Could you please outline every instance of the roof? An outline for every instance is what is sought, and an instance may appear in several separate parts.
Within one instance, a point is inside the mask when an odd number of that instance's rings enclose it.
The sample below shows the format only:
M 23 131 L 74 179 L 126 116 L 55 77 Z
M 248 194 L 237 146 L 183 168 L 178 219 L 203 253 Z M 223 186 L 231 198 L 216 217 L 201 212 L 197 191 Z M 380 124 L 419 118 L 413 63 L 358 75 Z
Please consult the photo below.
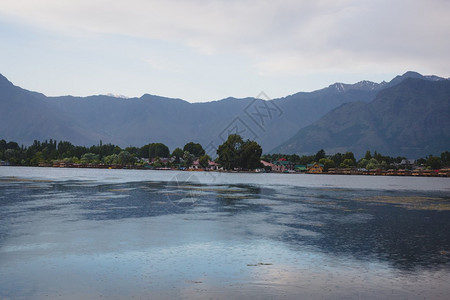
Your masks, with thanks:
M 307 166 L 308 168 L 313 167 L 316 165 L 321 166 L 319 167 L 324 167 L 324 164 L 321 164 L 315 163 L 313 164 L 307 164 Z
M 295 169 L 300 170 L 306 170 L 307 169 L 306 165 L 295 165 Z
M 264 167 L 270 167 L 275 166 L 271 163 L 263 160 L 259 161 L 262 163 Z

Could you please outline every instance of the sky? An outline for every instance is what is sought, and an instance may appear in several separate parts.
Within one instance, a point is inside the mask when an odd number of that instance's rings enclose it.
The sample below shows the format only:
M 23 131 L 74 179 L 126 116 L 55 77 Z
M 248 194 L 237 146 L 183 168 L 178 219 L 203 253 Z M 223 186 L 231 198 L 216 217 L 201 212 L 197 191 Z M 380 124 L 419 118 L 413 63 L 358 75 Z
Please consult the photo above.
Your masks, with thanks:
M 146 93 L 196 102 L 212 101 L 230 97 L 254 97 L 263 92 L 270 98 L 284 97 L 301 91 L 311 91 L 323 88 L 335 82 L 354 83 L 362 80 L 387 81 L 410 70 L 426 75 L 450 76 L 450 0 L 371 0 L 319 0 L 315 1 L 217 0 L 168 0 L 164 1 L 142 0 L 0 0 L 0 72 L 17 86 L 52 96 L 72 95 L 77 96 L 109 94 L 139 97 Z

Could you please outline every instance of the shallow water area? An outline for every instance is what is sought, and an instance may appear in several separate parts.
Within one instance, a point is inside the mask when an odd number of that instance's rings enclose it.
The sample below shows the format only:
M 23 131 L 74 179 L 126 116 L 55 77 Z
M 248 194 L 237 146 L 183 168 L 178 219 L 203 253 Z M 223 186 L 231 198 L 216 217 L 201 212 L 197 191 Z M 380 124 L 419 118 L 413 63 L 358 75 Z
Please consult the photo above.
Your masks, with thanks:
M 255 174 L 195 172 L 0 167 L 0 299 L 97 299 L 150 298 L 154 299 L 201 298 L 227 299 L 232 298 L 330 299 L 445 298 L 450 292 L 450 201 L 450 178 L 426 178 L 314 175 L 280 174 Z

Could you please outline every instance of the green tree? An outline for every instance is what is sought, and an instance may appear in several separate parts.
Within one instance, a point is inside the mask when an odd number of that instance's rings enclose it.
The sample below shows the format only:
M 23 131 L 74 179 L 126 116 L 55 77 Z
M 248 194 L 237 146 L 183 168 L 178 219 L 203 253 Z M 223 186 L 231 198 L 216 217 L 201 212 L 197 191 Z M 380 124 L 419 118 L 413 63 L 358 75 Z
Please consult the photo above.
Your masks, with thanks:
M 119 159 L 118 154 L 110 154 L 112 155 L 105 156 L 103 159 L 104 163 L 108 165 L 119 164 Z
M 165 144 L 161 143 L 153 143 L 149 144 L 149 159 L 152 159 L 156 157 L 165 157 L 165 158 L 169 157 L 170 153 L 169 149 Z
M 375 158 L 371 158 L 366 165 L 366 169 L 369 170 L 379 169 L 381 167 L 379 162 Z
M 189 142 L 184 146 L 183 151 L 187 151 L 193 155 L 198 158 L 199 157 L 205 154 L 205 151 L 201 145 L 202 144 L 191 142 Z
M 319 163 L 324 165 L 324 171 L 327 172 L 330 168 L 334 168 L 335 166 L 335 162 L 333 160 L 325 158 L 323 158 L 319 160 Z
M 430 155 L 427 159 L 426 165 L 432 169 L 440 169 L 441 167 L 441 161 L 439 157 L 437 157 Z
M 449 166 L 450 164 L 450 152 L 448 151 L 444 151 L 446 152 L 441 153 L 441 162 L 443 166 Z
M 346 164 L 350 166 L 355 166 L 356 164 L 356 160 L 354 156 L 353 152 L 346 152 L 343 156 L 343 160 L 344 160 L 343 162 L 345 163 L 345 160 L 348 159 L 352 161 L 351 165 L 347 160 L 347 163 Z
M 332 159 L 334 161 L 336 166 L 340 166 L 340 165 L 343 161 L 344 159 L 342 154 L 341 153 L 337 153 L 330 157 L 330 159 Z M 305 164 L 304 162 L 303 164 Z
M 315 156 L 315 161 L 318 162 L 322 159 L 326 157 L 326 153 L 325 153 L 324 149 L 322 149 L 318 151 Z
M 118 155 L 118 163 L 122 165 L 126 165 L 130 164 L 134 162 L 134 159 L 131 153 L 127 151 L 121 151 Z
M 180 163 L 180 159 L 182 158 L 184 153 L 182 149 L 180 148 L 176 148 L 176 150 L 175 148 L 170 156 L 175 158 L 175 163 L 178 164 Z
M 40 152 L 36 152 L 32 158 L 31 157 L 30 163 L 32 166 L 36 166 L 40 163 L 45 161 L 43 156 L 42 153 L 43 152 L 38 151 Z
M 202 155 L 199 159 L 199 163 L 203 168 L 207 168 L 209 166 L 209 162 L 211 158 L 208 155 L 204 154 L 206 155 Z
M 125 150 L 126 151 L 130 153 L 132 155 L 136 157 L 140 155 L 139 154 L 140 149 L 136 147 L 130 146 L 128 147 L 126 147 Z
M 368 149 L 368 151 L 366 151 L 366 153 L 364 157 L 365 160 L 369 161 L 372 157 L 371 153 Z
M 162 161 L 161 163 L 159 156 L 158 158 L 158 156 L 154 158 L 153 161 L 152 166 L 155 168 L 159 168 L 163 167 Z
M 344 159 L 342 163 L 340 165 L 341 168 L 347 168 L 352 167 L 356 165 L 354 161 L 355 160 L 349 159 L 351 158 L 348 158 Z
M 58 157 L 61 158 L 70 157 L 74 155 L 73 150 L 74 146 L 69 142 L 65 141 L 60 141 L 58 144 L 57 149 Z
M 189 152 L 188 151 L 184 151 L 183 155 L 183 159 L 185 167 L 189 168 L 192 163 L 193 162 L 195 157 Z
M 68 163 L 79 163 L 79 159 L 77 157 L 73 156 L 74 157 L 65 157 L 63 158 L 63 162 Z
M 84 154 L 83 154 L 80 159 L 81 163 L 94 163 L 99 161 L 99 156 L 100 155 L 89 152 Z
M 7 142 L 3 139 L 1 140 L 0 141 L 0 152 L 5 151 L 7 148 Z
M 224 169 L 228 170 L 232 170 L 240 166 L 241 152 L 242 144 L 243 146 L 243 141 L 240 135 L 236 134 L 231 134 L 223 144 L 218 147 L 217 152 L 218 157 L 217 159 L 219 163 Z
M 360 159 L 357 166 L 360 168 L 366 168 L 367 165 L 370 159 L 365 158 L 361 158 L 363 159 Z
M 261 159 L 262 149 L 260 145 L 254 141 L 247 140 L 247 141 L 242 144 L 240 151 L 240 158 L 239 163 L 241 168 L 249 170 L 253 170 L 261 167 Z

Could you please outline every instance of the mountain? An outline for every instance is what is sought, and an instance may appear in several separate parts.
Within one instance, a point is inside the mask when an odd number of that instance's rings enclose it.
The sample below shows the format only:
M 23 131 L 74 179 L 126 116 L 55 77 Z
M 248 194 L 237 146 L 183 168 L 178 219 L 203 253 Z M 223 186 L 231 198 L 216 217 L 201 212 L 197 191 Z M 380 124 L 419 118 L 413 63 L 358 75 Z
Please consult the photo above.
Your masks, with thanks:
M 368 149 L 381 151 L 387 154 L 396 152 L 421 153 L 426 150 L 428 154 L 449 146 L 443 141 L 440 148 L 432 138 L 439 138 L 433 135 L 445 121 L 443 116 L 448 113 L 448 108 L 440 102 L 435 104 L 437 110 L 427 106 L 427 112 L 438 119 L 422 120 L 423 115 L 416 113 L 414 106 L 422 107 L 423 103 L 416 99 L 419 95 L 431 103 L 438 98 L 427 99 L 436 93 L 434 87 L 425 88 L 423 84 L 417 85 L 424 90 L 412 91 L 404 88 L 403 83 L 415 80 L 441 85 L 448 80 L 433 76 L 423 76 L 415 72 L 408 72 L 388 82 L 376 83 L 364 80 L 354 84 L 336 83 L 317 91 L 297 93 L 286 97 L 271 100 L 263 93 L 257 96 L 242 99 L 230 98 L 203 103 L 190 103 L 181 99 L 175 99 L 146 94 L 138 98 L 127 98 L 101 95 L 85 97 L 64 96 L 60 97 L 50 97 L 15 86 L 0 74 L 0 139 L 12 140 L 28 146 L 35 140 L 53 139 L 70 141 L 75 144 L 89 146 L 101 142 L 117 144 L 122 147 L 131 146 L 140 146 L 153 142 L 161 142 L 173 149 L 191 141 L 201 143 L 213 157 L 216 149 L 231 133 L 239 133 L 245 138 L 256 140 L 266 151 L 271 150 L 289 153 L 315 153 L 318 149 L 325 148 L 330 152 L 353 150 L 358 153 Z M 392 115 L 391 110 L 381 111 L 376 104 L 385 96 L 386 106 L 401 111 L 401 115 Z M 377 123 L 371 123 L 371 119 L 389 124 L 393 127 L 386 129 Z M 424 127 L 416 129 L 417 138 L 407 130 L 419 125 Z M 389 96 L 394 90 L 396 95 Z M 422 142 L 430 143 L 426 147 Z M 415 98 L 419 103 L 412 102 Z M 395 106 L 391 101 L 398 102 Z
M 423 157 L 429 154 L 437 154 L 450 149 L 450 81 L 435 76 L 425 77 L 409 71 L 403 78 L 397 77 L 392 80 L 385 89 L 381 90 L 373 101 L 367 103 L 363 102 L 347 103 L 331 111 L 322 118 L 310 125 L 299 130 L 294 136 L 270 152 L 277 153 L 312 154 L 323 148 L 327 153 L 353 151 L 357 157 L 363 156 L 366 150 L 375 150 L 388 155 L 395 156 L 404 155 L 412 158 Z
M 67 140 L 80 145 L 92 145 L 100 142 L 117 144 L 121 146 L 140 146 L 152 142 L 163 142 L 173 149 L 190 141 L 199 142 L 205 147 L 210 144 L 212 148 L 217 148 L 229 134 L 238 132 L 245 137 L 258 141 L 264 149 L 271 149 L 291 137 L 301 128 L 319 119 L 330 110 L 348 102 L 372 100 L 382 85 L 365 81 L 355 84 L 335 84 L 323 89 L 308 93 L 300 93 L 269 101 L 267 96 L 263 93 L 257 97 L 240 99 L 230 98 L 204 103 L 190 103 L 180 99 L 167 98 L 146 94 L 139 98 L 131 98 L 127 99 L 101 95 L 86 97 L 47 97 L 42 94 L 28 91 L 15 86 L 0 74 L 0 138 L 11 140 L 28 145 L 35 139 L 42 140 L 48 139 Z
M 56 139 L 66 139 L 70 136 L 70 140 L 74 143 L 98 142 L 102 137 L 91 131 L 86 126 L 82 126 L 77 120 L 73 119 L 70 115 L 66 115 L 46 101 L 46 97 L 42 94 L 28 91 L 15 86 L 0 74 L 0 134 L 1 138 L 24 143 L 31 144 L 34 139 L 42 140 L 51 138 Z

